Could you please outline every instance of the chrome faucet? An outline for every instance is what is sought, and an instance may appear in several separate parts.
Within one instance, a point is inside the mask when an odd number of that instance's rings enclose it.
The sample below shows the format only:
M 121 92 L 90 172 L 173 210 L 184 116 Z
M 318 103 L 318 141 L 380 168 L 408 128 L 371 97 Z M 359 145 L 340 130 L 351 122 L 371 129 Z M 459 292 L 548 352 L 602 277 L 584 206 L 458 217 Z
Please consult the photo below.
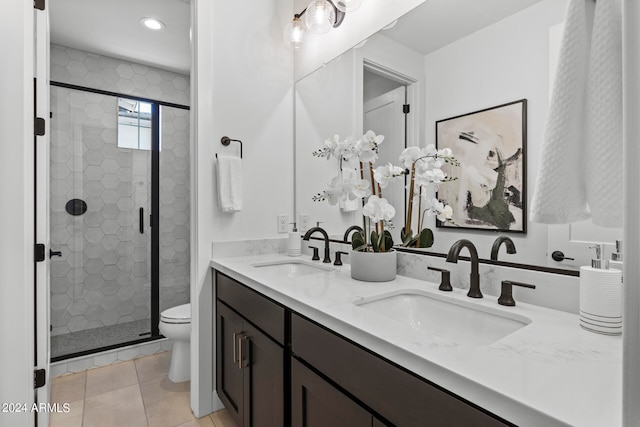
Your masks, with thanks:
M 303 240 L 308 241 L 312 234 L 316 232 L 320 232 L 323 235 L 325 246 L 324 258 L 323 263 L 331 263 L 330 255 L 329 240 L 328 234 L 325 230 L 318 226 L 317 226 L 308 230 L 304 235 Z
M 473 298 L 482 298 L 483 296 L 480 289 L 480 285 L 478 263 L 478 255 L 476 247 L 474 246 L 472 242 L 466 239 L 461 239 L 454 243 L 451 247 L 447 255 L 446 261 L 448 262 L 457 263 L 459 256 L 461 250 L 466 247 L 470 254 L 471 263 L 470 286 L 467 296 Z
M 513 242 L 509 237 L 505 236 L 499 236 L 494 242 L 492 248 L 490 258 L 492 260 L 498 260 L 498 252 L 500 247 L 504 242 L 508 254 L 515 254 L 516 250 L 515 246 Z
M 343 239 L 346 243 L 348 240 L 349 236 L 351 232 L 356 231 L 363 232 L 363 228 L 356 225 L 352 225 L 345 231 Z

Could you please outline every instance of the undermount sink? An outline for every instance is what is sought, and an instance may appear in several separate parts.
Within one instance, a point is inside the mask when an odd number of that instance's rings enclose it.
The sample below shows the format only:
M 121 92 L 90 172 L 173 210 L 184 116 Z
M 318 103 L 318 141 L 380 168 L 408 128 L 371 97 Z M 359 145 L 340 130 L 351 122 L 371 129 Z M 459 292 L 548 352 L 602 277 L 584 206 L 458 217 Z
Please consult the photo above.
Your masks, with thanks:
M 471 302 L 444 297 L 419 290 L 397 290 L 383 294 L 364 298 L 353 301 L 356 306 L 393 320 L 411 328 L 420 331 L 460 344 L 469 345 L 489 345 L 531 323 L 531 319 L 515 313 L 507 313 L 501 310 L 478 305 Z
M 283 274 L 289 277 L 294 277 L 329 272 L 335 270 L 331 267 L 303 260 L 281 260 L 277 261 L 273 261 L 253 264 L 253 267 L 267 270 Z

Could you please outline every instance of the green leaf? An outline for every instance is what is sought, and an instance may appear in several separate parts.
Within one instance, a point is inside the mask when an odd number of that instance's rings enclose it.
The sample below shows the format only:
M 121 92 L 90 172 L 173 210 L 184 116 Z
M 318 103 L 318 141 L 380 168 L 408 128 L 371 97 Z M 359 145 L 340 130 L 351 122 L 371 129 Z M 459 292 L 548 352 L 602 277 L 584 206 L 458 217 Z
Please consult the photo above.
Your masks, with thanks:
M 365 244 L 362 245 L 356 248 L 353 248 L 354 251 L 365 251 L 367 249 L 367 245 Z
M 361 249 L 356 249 L 365 246 L 366 248 L 366 244 L 364 240 L 364 236 L 362 232 L 356 231 L 352 236 L 351 245 L 352 243 L 352 248 L 355 250 L 359 250 Z
M 401 234 L 401 238 L 403 242 L 403 246 L 408 247 L 414 242 L 415 242 L 416 237 L 413 236 L 412 230 L 410 230 L 408 234 L 404 233 L 404 229 L 403 229 Z
M 384 246 L 386 251 L 392 250 L 394 243 L 391 233 L 387 230 L 385 230 L 383 234 L 384 236 Z
M 420 232 L 418 239 L 418 245 L 416 245 L 420 248 L 428 248 L 432 246 L 434 241 L 434 237 L 433 233 L 430 229 L 426 228 Z
M 378 237 L 377 233 L 375 231 L 371 231 L 371 240 L 372 248 L 374 252 L 379 252 Z

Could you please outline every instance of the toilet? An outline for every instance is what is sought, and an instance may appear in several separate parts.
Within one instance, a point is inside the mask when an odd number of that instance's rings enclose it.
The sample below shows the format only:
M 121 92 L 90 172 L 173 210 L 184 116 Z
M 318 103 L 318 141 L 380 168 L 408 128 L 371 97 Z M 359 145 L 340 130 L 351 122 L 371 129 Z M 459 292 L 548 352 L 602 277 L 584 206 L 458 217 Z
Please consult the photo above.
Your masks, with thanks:
M 164 310 L 160 316 L 159 329 L 162 335 L 173 341 L 173 346 L 168 377 L 173 382 L 182 382 L 190 379 L 190 342 L 191 320 L 191 309 L 190 304 L 184 304 Z

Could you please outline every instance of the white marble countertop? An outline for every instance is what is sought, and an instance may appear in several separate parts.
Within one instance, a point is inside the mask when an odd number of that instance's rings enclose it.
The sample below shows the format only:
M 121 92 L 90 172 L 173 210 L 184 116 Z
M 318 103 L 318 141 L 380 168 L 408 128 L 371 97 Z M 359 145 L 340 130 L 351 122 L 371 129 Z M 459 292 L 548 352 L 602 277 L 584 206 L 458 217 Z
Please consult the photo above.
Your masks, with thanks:
M 349 266 L 336 267 L 330 264 L 318 264 L 333 267 L 333 271 L 292 277 L 268 269 L 256 268 L 253 264 L 272 261 L 297 259 L 310 260 L 307 256 L 293 258 L 280 254 L 213 259 L 210 266 L 223 273 L 386 358 L 464 398 L 520 426 L 602 426 L 613 427 L 621 425 L 622 379 L 622 338 L 591 333 L 580 328 L 577 315 L 522 303 L 510 308 L 498 305 L 495 297 L 486 296 L 479 300 L 466 298 L 466 291 L 456 289 L 445 296 L 510 313 L 516 313 L 532 320 L 530 324 L 489 345 L 479 346 L 459 345 L 411 328 L 353 304 L 357 299 L 400 289 L 417 289 L 442 296 L 437 284 L 399 276 L 393 282 L 379 283 L 362 282 L 351 279 Z

